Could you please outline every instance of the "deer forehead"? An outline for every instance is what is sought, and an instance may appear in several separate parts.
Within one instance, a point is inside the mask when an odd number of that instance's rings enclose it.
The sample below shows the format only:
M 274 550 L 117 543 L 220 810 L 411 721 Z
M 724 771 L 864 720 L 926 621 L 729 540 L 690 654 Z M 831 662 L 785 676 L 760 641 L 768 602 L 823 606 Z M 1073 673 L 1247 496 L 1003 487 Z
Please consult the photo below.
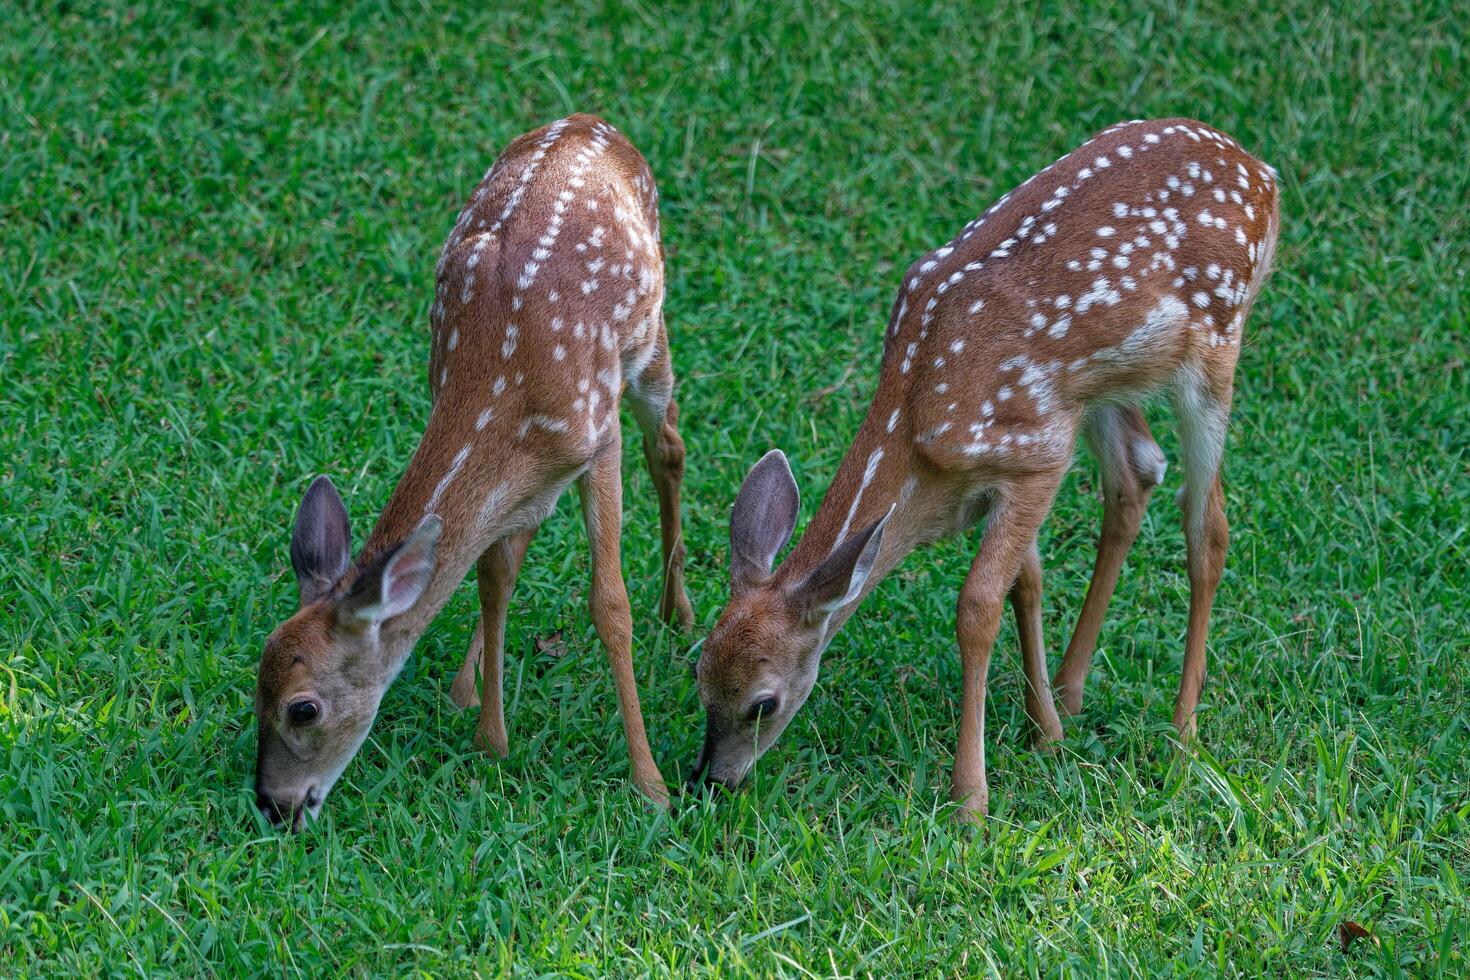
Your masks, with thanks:
M 257 693 L 260 704 L 268 707 L 278 702 L 283 695 L 294 693 L 333 642 L 333 617 L 329 603 L 323 601 L 304 607 L 285 622 L 267 639 L 259 668 Z
M 792 634 L 790 605 L 778 589 L 758 587 L 733 599 L 706 641 L 701 666 L 702 676 L 729 684 L 736 693 L 772 664 L 779 664 L 788 650 Z

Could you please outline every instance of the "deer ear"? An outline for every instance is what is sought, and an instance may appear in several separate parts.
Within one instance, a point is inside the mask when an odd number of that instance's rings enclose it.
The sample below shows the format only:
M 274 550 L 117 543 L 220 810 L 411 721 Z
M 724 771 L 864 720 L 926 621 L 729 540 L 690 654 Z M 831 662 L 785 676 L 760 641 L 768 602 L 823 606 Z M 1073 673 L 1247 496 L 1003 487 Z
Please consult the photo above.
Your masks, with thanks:
M 298 509 L 290 546 L 291 562 L 296 575 L 301 605 L 309 604 L 330 590 L 346 571 L 351 558 L 351 534 L 348 516 L 340 495 L 328 477 L 319 475 L 308 488 Z
M 795 588 L 794 595 L 802 614 L 812 619 L 822 619 L 858 598 L 871 573 L 881 546 L 884 528 L 893 512 L 892 506 L 888 513 L 872 524 L 847 538 L 804 580 Z
M 779 449 L 773 449 L 760 459 L 749 472 L 737 496 L 732 512 L 730 530 L 731 543 L 730 554 L 732 590 L 738 593 L 769 576 L 776 555 L 789 541 L 794 530 L 799 506 L 799 492 L 786 457 Z
M 348 594 L 342 600 L 340 608 L 348 616 L 363 623 L 376 625 L 407 611 L 420 599 L 428 585 L 436 565 L 437 545 L 442 529 L 442 520 L 437 516 L 430 516 L 400 545 L 375 559 L 361 571 Z

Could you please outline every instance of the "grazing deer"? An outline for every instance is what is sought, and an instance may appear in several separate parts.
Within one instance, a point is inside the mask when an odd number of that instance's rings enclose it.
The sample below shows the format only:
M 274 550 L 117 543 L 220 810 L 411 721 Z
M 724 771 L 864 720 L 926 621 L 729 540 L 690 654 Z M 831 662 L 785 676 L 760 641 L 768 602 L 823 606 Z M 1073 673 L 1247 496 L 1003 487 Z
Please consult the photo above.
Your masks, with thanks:
M 1135 405 L 1151 394 L 1168 389 L 1176 406 L 1185 477 L 1180 497 L 1187 541 L 1191 602 L 1183 675 L 1173 718 L 1181 737 L 1189 737 L 1204 675 L 1207 621 L 1225 558 L 1227 531 L 1218 476 L 1244 319 L 1271 265 L 1278 225 L 1276 176 L 1229 137 L 1195 121 L 1128 122 L 1108 129 L 1034 176 L 909 269 L 889 320 L 877 389 L 868 413 L 802 540 L 774 571 L 772 562 L 794 532 L 799 493 L 784 455 L 774 450 L 754 466 L 737 496 L 731 519 L 731 600 L 706 641 L 696 670 L 708 724 L 694 779 L 733 786 L 778 737 L 814 688 L 821 653 L 868 592 L 913 549 L 988 518 L 978 552 L 958 597 L 957 630 L 963 677 L 960 726 L 951 793 L 966 818 L 985 814 L 988 802 L 983 736 L 986 674 L 1006 597 L 1015 607 L 1028 687 L 1027 709 L 1044 741 L 1060 734 L 1042 646 L 1037 531 L 1068 468 L 1080 429 L 1101 464 L 1106 512 L 1094 580 L 1058 679 L 1066 710 L 1075 711 L 1101 619 L 1151 489 L 1162 477 L 1164 460 Z
M 661 310 L 664 284 L 656 189 L 646 160 L 614 127 L 592 116 L 576 115 L 517 138 L 492 166 L 463 210 L 439 258 L 431 317 L 430 387 L 433 405 L 422 440 L 356 561 L 351 561 L 349 520 L 340 497 L 325 476 L 313 482 L 300 506 L 290 547 L 301 607 L 268 638 L 259 670 L 256 703 L 258 726 L 257 803 L 272 821 L 300 828 L 318 809 L 368 733 L 381 699 L 422 633 L 474 564 L 477 568 L 482 619 L 451 694 L 462 707 L 483 697 L 475 742 L 500 757 L 508 752 L 502 694 L 504 624 L 510 594 L 532 535 L 570 483 L 576 480 L 591 550 L 590 613 L 609 656 L 636 787 L 660 805 L 667 802 L 665 785 L 648 747 L 631 660 L 631 616 L 620 565 L 622 507 L 620 397 L 625 384 L 660 503 L 664 576 L 662 611 L 665 618 L 690 626 L 693 616 L 685 590 L 679 500 L 686 451 L 679 435 L 668 339 Z

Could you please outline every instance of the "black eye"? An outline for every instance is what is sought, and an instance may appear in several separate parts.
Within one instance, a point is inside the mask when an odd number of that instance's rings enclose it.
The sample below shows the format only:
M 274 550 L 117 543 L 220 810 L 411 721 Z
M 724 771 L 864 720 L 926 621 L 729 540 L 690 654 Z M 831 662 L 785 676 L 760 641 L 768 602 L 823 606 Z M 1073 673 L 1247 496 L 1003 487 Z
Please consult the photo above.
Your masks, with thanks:
M 756 720 L 775 713 L 779 703 L 775 696 L 769 696 L 761 699 L 751 704 L 747 711 L 747 719 Z
M 315 722 L 320 714 L 320 706 L 316 701 L 309 699 L 301 699 L 291 703 L 288 707 L 287 712 L 288 721 L 294 726 L 306 726 Z

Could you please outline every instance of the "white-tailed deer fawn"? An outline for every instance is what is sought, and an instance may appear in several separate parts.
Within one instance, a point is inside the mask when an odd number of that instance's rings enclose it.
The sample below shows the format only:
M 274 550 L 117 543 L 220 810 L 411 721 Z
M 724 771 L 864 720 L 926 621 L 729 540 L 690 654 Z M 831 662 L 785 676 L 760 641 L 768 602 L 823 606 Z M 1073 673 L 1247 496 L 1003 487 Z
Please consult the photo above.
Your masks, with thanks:
M 1164 461 L 1135 405 L 1150 394 L 1169 389 L 1177 411 L 1184 470 L 1183 505 L 1191 596 L 1183 674 L 1173 720 L 1187 738 L 1204 676 L 1207 621 L 1226 552 L 1227 529 L 1218 477 L 1244 320 L 1271 264 L 1278 222 L 1276 176 L 1232 139 L 1198 122 L 1179 120 L 1126 123 L 1110 128 L 1034 176 L 909 269 L 888 322 L 879 382 L 869 411 L 802 540 L 775 570 L 772 563 L 795 529 L 798 490 L 784 456 L 774 450 L 753 467 L 735 502 L 731 522 L 731 601 L 708 637 L 696 670 L 708 728 L 694 778 L 729 785 L 741 780 L 813 690 L 822 651 L 869 591 L 915 547 L 989 519 L 956 608 L 964 690 L 951 793 L 965 817 L 983 814 L 988 804 L 983 735 L 986 671 L 1007 595 L 1015 608 L 1028 688 L 1027 709 L 1043 741 L 1060 735 L 1041 636 L 1038 532 L 1083 431 L 1101 466 L 1106 512 L 1095 577 L 1058 679 L 1066 709 L 1075 711 L 1100 622 L 1151 489 L 1162 477 Z
M 664 280 L 656 190 L 646 161 L 622 135 L 600 119 L 578 114 L 520 137 L 499 157 L 464 207 L 439 259 L 431 318 L 430 388 L 434 404 L 421 442 L 356 561 L 351 561 L 349 524 L 341 499 L 324 476 L 310 485 L 297 516 L 291 549 L 301 606 L 267 641 L 258 676 L 256 711 L 258 724 L 257 803 L 272 821 L 298 827 L 316 812 L 368 733 L 382 697 L 426 627 L 475 564 L 482 620 L 451 693 L 463 707 L 484 693 L 475 742 L 498 756 L 507 752 L 502 693 L 504 623 L 510 594 L 530 538 L 570 483 L 576 480 L 591 548 L 590 612 L 611 664 L 636 787 L 656 802 L 667 802 L 666 789 L 648 747 L 631 660 L 631 617 L 619 561 L 622 509 L 620 400 L 625 384 L 660 503 L 664 578 L 662 613 L 685 626 L 693 617 L 684 588 L 679 499 L 685 453 L 675 426 L 674 380 L 662 311 Z

